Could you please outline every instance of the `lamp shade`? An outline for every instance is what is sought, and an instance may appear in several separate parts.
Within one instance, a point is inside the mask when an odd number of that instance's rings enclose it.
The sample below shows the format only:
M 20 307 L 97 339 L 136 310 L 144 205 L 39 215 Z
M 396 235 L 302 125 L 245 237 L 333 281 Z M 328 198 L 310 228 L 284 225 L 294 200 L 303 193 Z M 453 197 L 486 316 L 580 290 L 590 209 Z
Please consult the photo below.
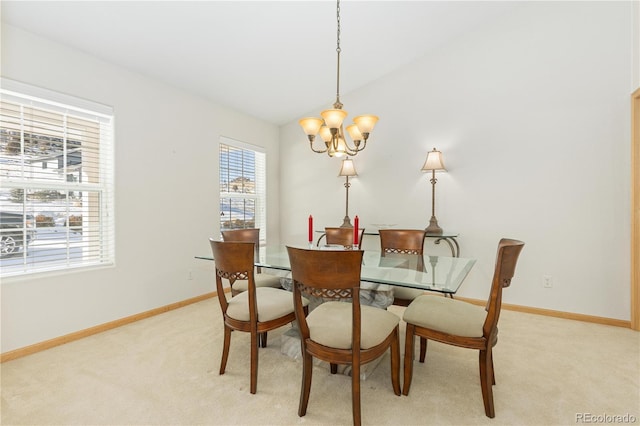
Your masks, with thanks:
M 438 170 L 446 171 L 446 169 L 443 162 L 442 153 L 434 148 L 433 150 L 429 152 L 426 159 L 421 171 L 425 172 L 428 171 L 440 171 Z
M 379 118 L 374 115 L 362 115 L 354 117 L 353 119 L 358 128 L 362 134 L 370 134 L 373 129 Z
M 339 109 L 328 109 L 330 110 L 325 110 L 321 112 L 321 116 L 322 116 L 327 127 L 333 129 L 337 129 L 341 126 L 343 121 L 346 117 L 348 113 L 346 111 Z
M 326 126 L 322 126 L 319 130 L 320 135 L 324 142 L 327 143 L 331 142 L 332 138 L 332 136 L 330 128 Z
M 353 176 L 357 176 L 357 173 L 352 159 L 348 158 L 347 158 L 342 161 L 342 165 L 338 176 L 341 177 L 349 176 L 349 177 Z
M 353 141 L 360 141 L 364 138 L 363 137 L 360 131 L 357 126 L 358 125 L 352 124 L 348 126 L 347 125 L 346 129 L 350 136 Z
M 303 129 L 305 133 L 310 136 L 315 136 L 318 132 L 323 123 L 322 119 L 312 117 L 308 117 L 299 120 L 299 123 Z

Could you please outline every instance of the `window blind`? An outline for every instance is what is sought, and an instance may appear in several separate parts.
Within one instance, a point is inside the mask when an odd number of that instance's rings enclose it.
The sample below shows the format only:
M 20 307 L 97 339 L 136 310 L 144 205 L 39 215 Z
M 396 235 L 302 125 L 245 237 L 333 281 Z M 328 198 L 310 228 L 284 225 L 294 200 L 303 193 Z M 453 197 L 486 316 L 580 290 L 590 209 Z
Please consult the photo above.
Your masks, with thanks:
M 78 99 L 74 106 L 74 98 L 21 84 L 16 85 L 22 92 L 11 90 L 12 85 L 3 80 L 0 92 L 0 206 L 1 222 L 0 275 L 7 276 L 91 266 L 102 266 L 113 263 L 115 249 L 113 207 L 114 168 L 113 163 L 113 116 L 108 107 L 97 105 L 94 110 L 86 109 L 90 102 Z
M 219 161 L 220 209 L 220 229 L 260 228 L 260 239 L 262 245 L 266 240 L 266 154 L 258 148 L 232 139 L 222 137 L 220 142 Z

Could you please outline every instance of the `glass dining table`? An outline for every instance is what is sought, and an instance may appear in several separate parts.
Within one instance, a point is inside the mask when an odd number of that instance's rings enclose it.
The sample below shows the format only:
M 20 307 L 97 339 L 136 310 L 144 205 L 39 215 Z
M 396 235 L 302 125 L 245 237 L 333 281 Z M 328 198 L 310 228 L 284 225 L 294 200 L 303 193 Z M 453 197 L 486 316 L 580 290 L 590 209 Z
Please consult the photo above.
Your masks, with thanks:
M 360 298 L 361 303 L 386 310 L 393 302 L 393 289 L 397 287 L 407 287 L 440 293 L 452 297 L 456 293 L 476 262 L 475 259 L 442 256 L 386 254 L 382 257 L 381 252 L 365 250 L 362 264 Z M 270 274 L 280 275 L 282 288 L 292 290 L 291 269 L 286 246 L 261 247 L 255 261 L 255 265 L 262 268 L 263 274 L 267 269 Z M 299 332 L 295 325 L 282 334 L 280 352 L 290 358 L 299 360 L 301 358 Z M 371 375 L 382 358 L 381 357 L 362 366 L 360 372 L 361 379 L 365 380 Z M 338 249 L 345 249 L 341 246 L 308 246 L 297 246 L 315 250 Z M 351 365 L 342 365 L 337 367 L 340 374 L 351 375 Z M 310 310 L 323 301 L 310 297 Z M 210 254 L 196 257 L 196 259 L 214 260 Z M 328 368 L 328 363 L 319 363 Z
M 452 296 L 456 293 L 476 262 L 476 259 L 444 256 L 432 256 L 425 254 L 421 258 L 417 255 L 408 255 L 388 253 L 384 256 L 378 251 L 365 250 L 363 258 L 361 273 L 361 299 L 363 303 L 385 308 L 393 302 L 393 288 L 399 286 L 441 293 L 445 295 Z M 290 275 L 291 267 L 285 245 L 261 247 L 255 261 L 255 266 L 272 271 L 280 276 L 284 288 L 290 288 Z M 312 246 L 313 250 L 342 249 L 342 246 Z M 211 255 L 202 255 L 195 258 L 206 260 L 214 260 Z

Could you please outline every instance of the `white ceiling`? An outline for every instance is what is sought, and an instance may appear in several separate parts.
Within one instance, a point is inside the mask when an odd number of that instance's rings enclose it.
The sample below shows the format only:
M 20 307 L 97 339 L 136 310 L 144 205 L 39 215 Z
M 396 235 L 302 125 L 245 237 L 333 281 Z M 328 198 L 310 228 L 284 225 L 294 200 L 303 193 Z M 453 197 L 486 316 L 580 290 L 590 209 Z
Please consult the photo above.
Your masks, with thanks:
M 284 124 L 319 108 L 329 107 L 335 101 L 336 83 L 336 3 L 331 1 L 14 1 L 2 0 L 1 5 L 2 21 L 88 53 L 107 61 L 154 78 L 275 124 Z M 513 1 L 351 1 L 341 2 L 341 96 L 348 111 L 347 93 L 425 55 L 428 51 L 477 26 L 487 25 L 521 4 Z

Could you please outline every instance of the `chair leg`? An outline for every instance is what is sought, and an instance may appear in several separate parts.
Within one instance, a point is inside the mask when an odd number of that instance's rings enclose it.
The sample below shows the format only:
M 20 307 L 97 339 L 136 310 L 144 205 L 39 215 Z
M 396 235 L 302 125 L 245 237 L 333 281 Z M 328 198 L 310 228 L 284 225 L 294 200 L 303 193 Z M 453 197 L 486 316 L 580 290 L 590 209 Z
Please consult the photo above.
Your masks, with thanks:
M 337 374 L 337 369 L 338 365 L 334 363 L 330 363 L 330 370 L 331 374 Z
M 361 426 L 361 409 L 360 386 L 360 364 L 355 362 L 352 366 L 352 402 L 353 422 L 354 426 Z
M 420 356 L 419 361 L 422 363 L 424 363 L 426 357 L 427 343 L 427 339 L 423 337 L 420 337 Z
M 251 331 L 251 345 L 250 358 L 251 368 L 250 391 L 251 394 L 255 394 L 257 390 L 258 361 L 258 345 L 259 335 L 255 329 Z
M 228 358 L 229 351 L 230 345 L 231 329 L 225 324 L 224 328 L 224 332 L 223 349 L 220 367 L 219 374 L 222 375 L 225 371 Z
M 492 385 L 494 385 L 496 384 L 495 380 L 494 365 L 493 361 L 492 350 L 490 352 L 490 365 L 491 369 Z
M 492 371 L 491 364 L 492 355 L 490 347 L 486 350 L 481 350 L 479 356 L 480 376 L 482 393 L 486 416 L 493 419 L 495 416 L 491 380 Z
M 395 394 L 399 396 L 401 395 L 400 382 L 400 348 L 399 329 L 398 325 L 394 331 L 394 337 L 393 341 L 391 345 L 391 376 L 393 389 Z
M 259 334 L 259 341 L 260 347 L 264 348 L 267 347 L 267 332 L 263 332 Z
M 404 357 L 404 373 L 403 394 L 408 395 L 410 388 L 412 377 L 412 371 L 414 355 L 414 348 L 415 326 L 412 324 L 406 324 L 405 350 Z
M 313 361 L 312 356 L 306 353 L 303 347 L 303 370 L 301 391 L 300 398 L 298 414 L 301 417 L 305 415 L 306 413 L 309 400 L 309 396 L 312 378 Z

